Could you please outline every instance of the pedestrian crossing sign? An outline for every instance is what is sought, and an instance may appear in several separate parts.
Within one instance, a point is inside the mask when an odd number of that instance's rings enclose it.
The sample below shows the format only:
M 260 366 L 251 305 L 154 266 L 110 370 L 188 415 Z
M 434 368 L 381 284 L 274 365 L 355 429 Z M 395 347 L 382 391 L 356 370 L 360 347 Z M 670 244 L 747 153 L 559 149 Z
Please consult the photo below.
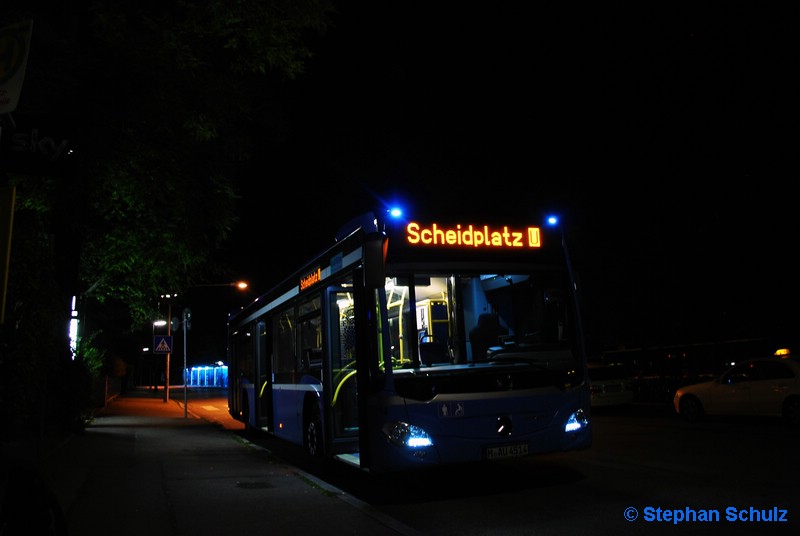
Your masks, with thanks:
M 173 336 L 165 336 L 162 335 L 154 337 L 153 352 L 159 354 L 166 354 L 172 352 L 173 340 Z

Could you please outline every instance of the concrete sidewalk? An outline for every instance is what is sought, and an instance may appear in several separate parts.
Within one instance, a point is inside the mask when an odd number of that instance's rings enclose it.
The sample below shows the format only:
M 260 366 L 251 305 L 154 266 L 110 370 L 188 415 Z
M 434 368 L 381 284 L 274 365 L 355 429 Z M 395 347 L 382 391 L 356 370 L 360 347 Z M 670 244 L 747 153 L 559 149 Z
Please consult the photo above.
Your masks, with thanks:
M 83 434 L 73 436 L 47 454 L 41 463 L 39 473 L 61 507 L 68 531 L 72 536 L 109 535 L 207 535 L 259 533 L 270 534 L 337 535 L 346 534 L 382 535 L 415 534 L 413 530 L 379 513 L 369 506 L 284 462 L 268 451 L 246 441 L 223 426 L 191 414 L 185 419 L 182 398 L 163 402 L 163 391 L 153 392 L 139 389 L 118 397 L 99 413 Z M 17 459 L 5 459 L 9 470 L 2 473 L 5 481 L 12 467 L 32 466 L 22 453 Z M 5 495 L 20 498 L 20 486 L 4 483 Z

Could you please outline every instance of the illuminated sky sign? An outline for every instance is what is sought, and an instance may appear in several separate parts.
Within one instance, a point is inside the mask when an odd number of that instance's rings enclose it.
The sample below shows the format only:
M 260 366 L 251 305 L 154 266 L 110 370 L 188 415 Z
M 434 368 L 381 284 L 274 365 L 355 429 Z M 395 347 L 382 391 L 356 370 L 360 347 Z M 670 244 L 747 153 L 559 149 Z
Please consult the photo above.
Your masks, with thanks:
M 405 239 L 408 244 L 415 247 L 446 247 L 469 248 L 498 249 L 532 249 L 542 247 L 540 227 L 521 227 L 517 228 L 506 225 L 466 225 L 444 226 L 434 223 L 427 226 L 411 221 L 406 226 L 406 234 Z
M 321 269 L 318 267 L 316 270 L 300 278 L 300 290 L 304 290 L 309 287 L 321 280 Z

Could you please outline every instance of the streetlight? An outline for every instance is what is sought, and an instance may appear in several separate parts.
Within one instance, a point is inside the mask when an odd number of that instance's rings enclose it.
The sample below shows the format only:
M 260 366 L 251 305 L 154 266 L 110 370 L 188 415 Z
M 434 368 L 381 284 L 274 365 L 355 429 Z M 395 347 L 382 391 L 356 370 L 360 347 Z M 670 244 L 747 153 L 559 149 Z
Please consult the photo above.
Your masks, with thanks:
M 235 287 L 240 290 L 244 290 L 248 288 L 249 284 L 244 281 L 235 281 L 235 282 L 212 284 L 202 284 L 194 285 L 190 288 L 213 287 Z
M 184 393 L 184 418 L 188 418 L 188 402 L 187 369 L 187 330 L 190 328 L 191 312 L 189 308 L 184 308 L 182 313 L 183 335 L 183 372 L 182 370 Z

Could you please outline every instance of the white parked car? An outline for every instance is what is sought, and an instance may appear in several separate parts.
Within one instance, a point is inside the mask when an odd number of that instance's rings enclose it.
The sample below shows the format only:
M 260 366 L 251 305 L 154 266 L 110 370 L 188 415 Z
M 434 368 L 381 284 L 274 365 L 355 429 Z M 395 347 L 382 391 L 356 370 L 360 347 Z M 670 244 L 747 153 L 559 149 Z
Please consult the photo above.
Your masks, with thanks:
M 800 423 L 800 361 L 793 357 L 782 358 L 771 357 L 748 360 L 735 364 L 713 380 L 681 387 L 675 393 L 673 403 L 676 412 L 688 420 L 695 421 L 706 415 L 729 415 L 782 417 L 794 424 Z

